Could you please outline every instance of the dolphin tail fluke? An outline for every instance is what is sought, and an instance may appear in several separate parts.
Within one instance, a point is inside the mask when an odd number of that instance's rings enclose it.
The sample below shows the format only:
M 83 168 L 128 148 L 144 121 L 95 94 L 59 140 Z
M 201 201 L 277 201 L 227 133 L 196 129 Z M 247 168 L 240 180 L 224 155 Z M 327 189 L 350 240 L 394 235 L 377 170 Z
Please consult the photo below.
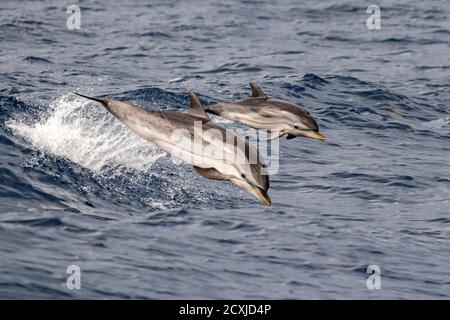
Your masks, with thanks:
M 91 97 L 81 94 L 74 92 L 73 93 L 84 98 L 98 102 L 105 106 L 107 105 L 107 100 L 104 100 Z

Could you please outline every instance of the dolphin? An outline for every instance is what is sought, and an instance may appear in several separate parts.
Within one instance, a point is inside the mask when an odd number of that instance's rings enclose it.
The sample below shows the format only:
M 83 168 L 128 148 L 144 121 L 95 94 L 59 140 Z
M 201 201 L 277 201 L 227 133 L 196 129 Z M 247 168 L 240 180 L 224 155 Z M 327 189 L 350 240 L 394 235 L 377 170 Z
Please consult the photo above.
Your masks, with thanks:
M 204 111 L 218 116 L 242 123 L 256 129 L 260 129 L 271 130 L 271 133 L 267 140 L 276 139 L 286 134 L 288 139 L 292 139 L 298 136 L 307 137 L 320 140 L 325 140 L 325 136 L 319 132 L 319 128 L 316 121 L 307 110 L 299 106 L 283 100 L 278 100 L 267 97 L 263 92 L 259 86 L 254 83 L 250 83 L 252 91 L 252 96 L 243 101 L 233 102 L 220 102 L 209 107 Z
M 269 179 L 264 161 L 258 151 L 247 140 L 240 137 L 230 130 L 226 130 L 210 121 L 195 93 L 189 90 L 190 108 L 187 112 L 164 111 L 150 110 L 125 102 L 109 99 L 100 99 L 76 93 L 77 95 L 100 103 L 113 115 L 139 136 L 156 145 L 164 151 L 179 159 L 192 165 L 194 170 L 199 174 L 207 178 L 217 180 L 227 180 L 238 187 L 248 192 L 260 200 L 264 205 L 271 205 L 271 201 L 267 192 L 269 187 Z

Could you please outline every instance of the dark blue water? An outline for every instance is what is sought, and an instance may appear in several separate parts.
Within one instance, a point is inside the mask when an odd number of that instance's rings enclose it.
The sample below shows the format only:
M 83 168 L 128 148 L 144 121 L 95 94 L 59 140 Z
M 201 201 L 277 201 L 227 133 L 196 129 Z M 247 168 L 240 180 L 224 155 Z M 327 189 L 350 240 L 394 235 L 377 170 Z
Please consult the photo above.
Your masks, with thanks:
M 81 30 L 68 30 L 66 5 L 59 1 L 2 1 L 0 16 L 0 298 L 437 298 L 450 298 L 450 143 L 450 5 L 448 1 L 381 1 L 381 30 L 369 31 L 366 26 L 368 4 L 357 1 L 206 1 L 81 1 Z M 154 146 L 139 139 L 97 105 L 76 98 L 69 92 L 76 91 L 131 101 L 156 110 L 186 109 L 188 89 L 196 89 L 204 103 L 245 98 L 249 93 L 248 82 L 255 81 L 272 96 L 303 104 L 317 119 L 327 142 L 304 139 L 281 140 L 280 171 L 271 177 L 272 207 L 268 208 L 225 182 L 207 180 L 193 173 L 188 165 L 175 163 Z M 81 290 L 69 290 L 66 286 L 66 267 L 75 264 L 81 268 Z M 378 265 L 381 270 L 381 290 L 366 288 L 367 265 Z M 223 120 L 221 125 L 241 127 Z

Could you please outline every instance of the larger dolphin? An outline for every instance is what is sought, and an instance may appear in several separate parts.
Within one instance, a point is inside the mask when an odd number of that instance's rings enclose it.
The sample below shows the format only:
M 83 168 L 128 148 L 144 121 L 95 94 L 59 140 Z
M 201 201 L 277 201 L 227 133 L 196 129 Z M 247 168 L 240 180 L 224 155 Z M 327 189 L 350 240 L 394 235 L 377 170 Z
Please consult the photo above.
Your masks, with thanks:
M 233 102 L 221 102 L 213 105 L 207 108 L 206 112 L 239 122 L 254 128 L 260 129 L 271 130 L 271 134 L 267 140 L 271 140 L 282 136 L 286 134 L 288 140 L 298 136 L 302 136 L 320 140 L 325 140 L 325 136 L 319 132 L 319 128 L 316 121 L 307 110 L 299 106 L 286 101 L 273 99 L 266 96 L 258 85 L 250 83 L 252 91 L 252 96 L 243 101 Z
M 266 166 L 257 150 L 245 140 L 233 133 L 213 123 L 209 119 L 196 95 L 191 90 L 189 94 L 191 106 L 188 112 L 167 112 L 145 109 L 132 104 L 110 99 L 99 99 L 75 93 L 80 96 L 100 103 L 113 115 L 139 136 L 155 144 L 168 153 L 192 165 L 196 172 L 205 177 L 217 180 L 227 180 L 253 195 L 266 205 L 271 205 L 271 201 L 267 193 L 269 186 L 269 179 L 266 173 Z

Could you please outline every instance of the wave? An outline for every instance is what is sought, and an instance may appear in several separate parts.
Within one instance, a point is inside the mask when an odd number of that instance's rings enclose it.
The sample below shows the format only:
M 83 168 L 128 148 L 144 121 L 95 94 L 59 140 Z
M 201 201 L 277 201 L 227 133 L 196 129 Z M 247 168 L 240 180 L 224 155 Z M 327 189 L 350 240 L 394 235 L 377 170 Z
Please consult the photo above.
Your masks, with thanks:
M 81 166 L 96 172 L 101 172 L 103 168 L 121 166 L 141 171 L 148 171 L 156 160 L 165 155 L 157 147 L 135 136 L 130 130 L 110 116 L 103 108 L 93 105 L 84 99 L 76 98 L 69 94 L 61 97 L 49 105 L 48 116 L 44 119 L 32 124 L 16 119 L 7 121 L 6 126 L 13 130 L 14 134 L 22 137 L 40 150 L 65 158 Z

